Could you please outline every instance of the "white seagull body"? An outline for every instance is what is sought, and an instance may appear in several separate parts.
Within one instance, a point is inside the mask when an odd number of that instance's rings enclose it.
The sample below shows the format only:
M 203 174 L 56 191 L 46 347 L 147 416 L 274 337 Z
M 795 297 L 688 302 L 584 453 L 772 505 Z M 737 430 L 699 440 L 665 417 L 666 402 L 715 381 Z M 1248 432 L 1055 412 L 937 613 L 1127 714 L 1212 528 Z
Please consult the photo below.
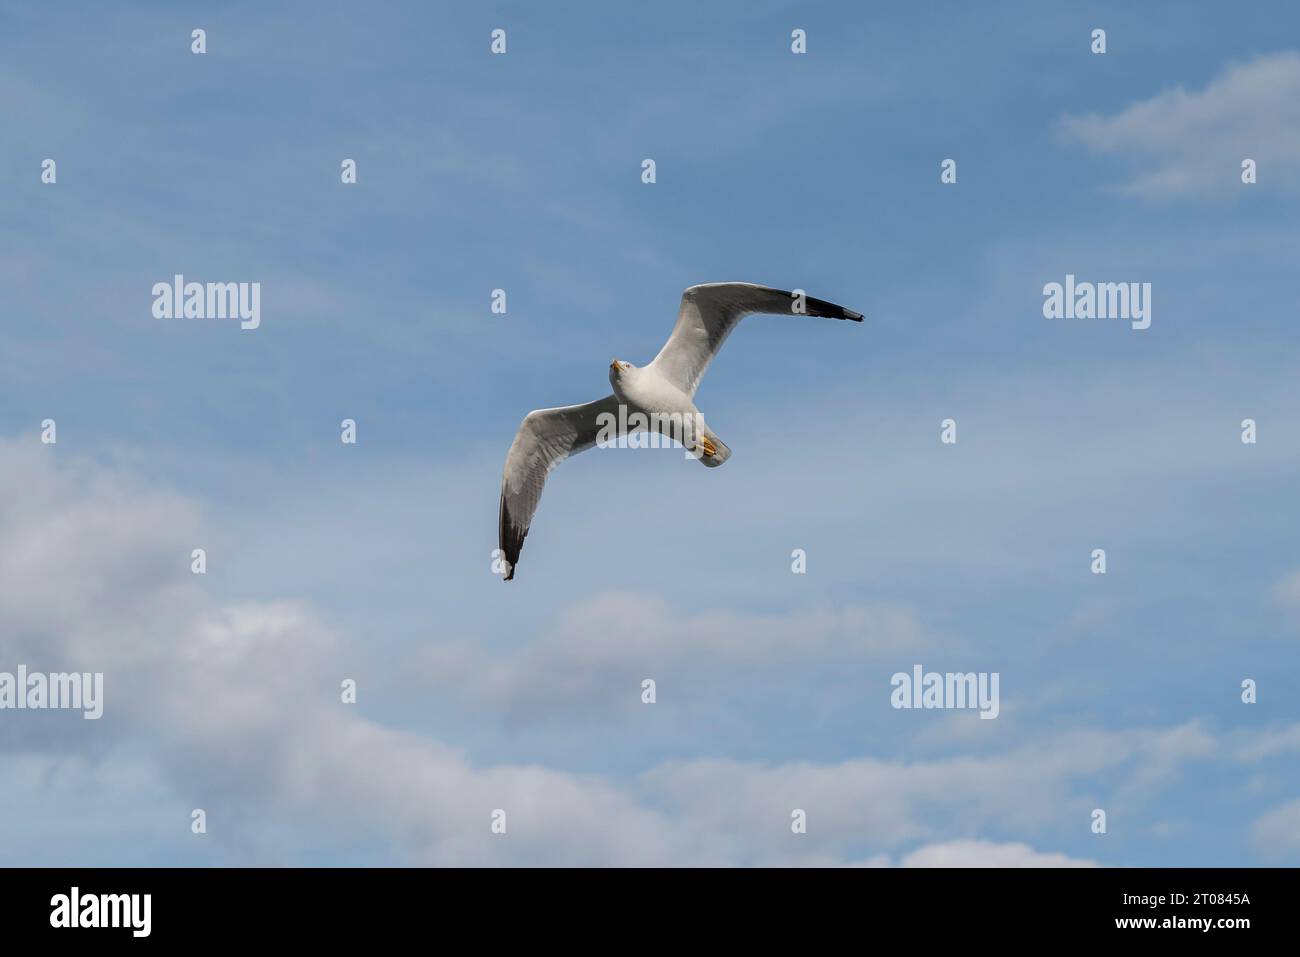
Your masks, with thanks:
M 747 283 L 714 283 L 689 287 L 683 294 L 676 324 L 666 344 L 648 366 L 639 368 L 617 359 L 611 363 L 609 377 L 614 393 L 587 404 L 531 411 L 524 419 L 509 450 L 504 469 L 500 507 L 500 552 L 505 564 L 505 580 L 513 579 L 515 567 L 549 472 L 568 457 L 593 447 L 611 420 L 626 424 L 630 414 L 640 412 L 651 428 L 679 441 L 707 467 L 721 466 L 732 452 L 705 424 L 693 400 L 703 374 L 730 332 L 744 316 L 757 313 L 795 315 L 863 321 L 861 314 L 822 300 Z M 620 427 L 619 436 L 639 429 Z

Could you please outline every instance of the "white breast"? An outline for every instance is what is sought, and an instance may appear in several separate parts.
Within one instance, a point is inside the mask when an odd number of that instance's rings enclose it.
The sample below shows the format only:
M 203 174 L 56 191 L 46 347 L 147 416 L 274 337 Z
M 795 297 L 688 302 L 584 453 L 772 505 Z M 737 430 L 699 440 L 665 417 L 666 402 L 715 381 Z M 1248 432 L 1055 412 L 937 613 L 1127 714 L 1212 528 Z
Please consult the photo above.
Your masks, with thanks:
M 616 396 L 623 402 L 649 412 L 692 414 L 697 411 L 691 399 L 671 382 L 651 367 L 628 370 L 612 383 Z

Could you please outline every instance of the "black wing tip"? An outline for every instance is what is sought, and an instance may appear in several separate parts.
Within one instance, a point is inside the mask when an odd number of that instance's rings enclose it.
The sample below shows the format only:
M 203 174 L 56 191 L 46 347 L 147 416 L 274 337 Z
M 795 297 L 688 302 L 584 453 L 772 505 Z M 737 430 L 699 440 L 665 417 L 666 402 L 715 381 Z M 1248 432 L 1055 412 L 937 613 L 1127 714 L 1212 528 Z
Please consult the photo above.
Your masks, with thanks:
M 504 558 L 506 573 L 503 578 L 503 581 L 510 581 L 514 578 L 518 559 L 522 543 L 522 536 L 518 544 L 511 548 L 503 548 Z
M 803 302 L 814 310 L 811 315 L 820 318 L 832 318 L 860 322 L 864 321 L 864 314 L 825 300 L 803 295 Z M 764 291 L 777 293 L 792 300 L 796 299 L 796 293 L 748 282 L 733 281 L 692 284 L 683 291 L 683 298 L 694 299 L 699 290 L 712 287 L 733 286 L 742 286 Z
M 503 558 L 506 564 L 506 573 L 503 580 L 508 582 L 514 578 L 518 560 L 524 539 L 527 533 L 527 529 L 520 531 L 512 525 L 510 537 L 503 540 L 502 545 Z
M 811 307 L 815 316 L 825 318 L 833 318 L 858 322 L 862 322 L 864 318 L 863 314 L 831 302 L 824 300 L 808 297 L 805 301 L 807 306 Z
M 502 580 L 509 581 L 514 578 L 517 563 L 523 544 L 528 532 L 528 528 L 520 528 L 513 520 L 503 494 L 500 511 L 499 526 L 499 547 L 508 571 Z

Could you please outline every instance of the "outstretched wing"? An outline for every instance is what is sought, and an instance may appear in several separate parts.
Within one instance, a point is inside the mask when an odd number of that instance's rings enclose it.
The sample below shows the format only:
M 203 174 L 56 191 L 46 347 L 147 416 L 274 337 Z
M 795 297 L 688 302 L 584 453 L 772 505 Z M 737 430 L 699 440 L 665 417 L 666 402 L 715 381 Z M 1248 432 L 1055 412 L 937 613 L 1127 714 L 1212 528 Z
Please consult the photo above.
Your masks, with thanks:
M 612 413 L 617 421 L 619 402 L 613 394 L 596 401 L 580 405 L 532 411 L 525 417 L 513 441 L 504 466 L 500 508 L 499 546 L 508 565 L 505 580 L 513 579 L 515 567 L 549 472 L 568 457 L 595 446 L 602 423 L 598 420 L 602 413 Z
M 862 321 L 862 314 L 822 300 L 810 297 L 796 297 L 793 293 L 746 283 L 712 283 L 689 287 L 683 294 L 677 321 L 670 337 L 651 365 L 689 395 L 693 396 L 710 362 L 732 330 L 744 316 L 755 313 L 798 315 Z

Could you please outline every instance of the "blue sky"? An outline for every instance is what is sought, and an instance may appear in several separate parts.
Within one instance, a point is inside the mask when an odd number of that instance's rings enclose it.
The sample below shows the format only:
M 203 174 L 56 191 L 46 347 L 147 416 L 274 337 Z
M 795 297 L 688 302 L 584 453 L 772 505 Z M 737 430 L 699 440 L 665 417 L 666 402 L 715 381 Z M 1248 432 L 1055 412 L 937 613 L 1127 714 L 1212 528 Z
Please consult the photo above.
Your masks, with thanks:
M 1291 5 L 849 4 L 640 5 L 198 4 L 0 6 L 0 224 L 7 321 L 0 325 L 0 667 L 105 672 L 105 718 L 0 711 L 0 859 L 12 864 L 453 863 L 928 863 L 1271 864 L 1300 862 L 1300 719 L 1288 690 L 1300 680 L 1299 427 L 1295 420 L 1300 64 Z M 734 458 L 707 472 L 670 451 L 592 451 L 554 472 L 513 583 L 492 576 L 501 461 L 525 412 L 605 395 L 610 357 L 646 363 L 667 337 L 683 287 L 727 279 L 801 289 L 866 313 L 864 324 L 747 319 L 707 375 L 697 399 Z M 262 326 L 153 319 L 150 288 L 178 272 L 196 281 L 260 281 Z M 890 675 L 918 663 L 931 670 L 1000 672 L 1001 716 L 890 708 Z M 1042 287 L 1065 278 L 1152 283 L 1152 325 L 1043 319 Z M 193 547 L 208 549 L 208 575 L 189 574 Z M 341 678 L 358 680 L 358 704 L 338 702 Z M 790 809 L 808 810 L 808 834 L 790 834 Z M 511 814 L 506 837 L 487 830 L 496 807 Z M 939 444 L 942 419 L 958 421 L 958 444 Z M 357 445 L 339 443 L 341 419 L 358 422 Z M 1107 549 L 1107 575 L 1089 573 L 1092 549 Z M 1240 183 L 1242 158 L 1257 159 L 1258 184 Z M 657 679 L 658 703 L 640 704 L 642 678 Z M 191 809 L 208 811 L 208 834 L 190 833 Z M 1258 704 L 1240 702 L 1241 679 L 1258 681 Z M 489 312 L 492 289 L 507 290 L 508 314 Z M 790 574 L 792 549 L 808 552 L 808 574 Z M 1091 809 L 1107 809 L 1107 834 L 1089 831 Z M 57 420 L 58 444 L 40 444 L 43 419 Z M 808 53 L 790 53 L 792 29 L 807 30 Z M 342 159 L 357 160 L 358 183 L 340 183 Z M 488 52 L 496 27 L 507 30 L 508 53 Z M 1258 443 L 1239 441 L 1245 417 L 1258 421 Z M 957 160 L 957 184 L 939 183 L 945 158 Z M 1107 30 L 1107 53 L 1089 52 L 1095 27 Z M 44 158 L 57 160 L 57 184 L 40 182 Z M 657 161 L 657 183 L 640 182 L 642 159 Z

